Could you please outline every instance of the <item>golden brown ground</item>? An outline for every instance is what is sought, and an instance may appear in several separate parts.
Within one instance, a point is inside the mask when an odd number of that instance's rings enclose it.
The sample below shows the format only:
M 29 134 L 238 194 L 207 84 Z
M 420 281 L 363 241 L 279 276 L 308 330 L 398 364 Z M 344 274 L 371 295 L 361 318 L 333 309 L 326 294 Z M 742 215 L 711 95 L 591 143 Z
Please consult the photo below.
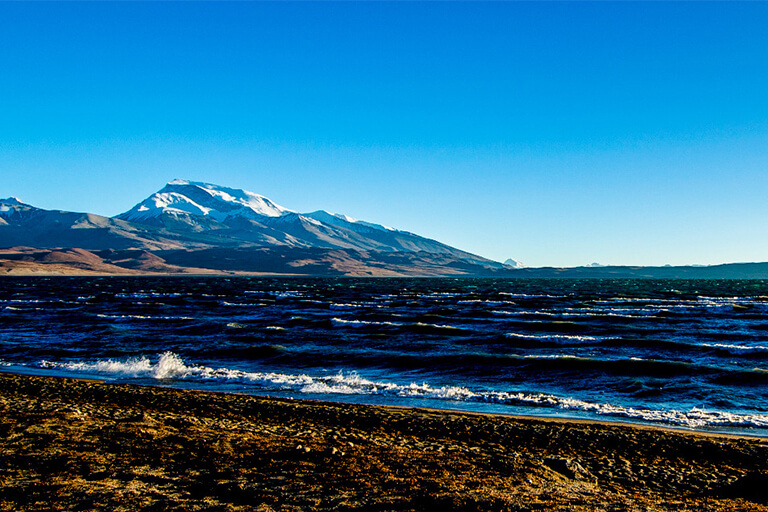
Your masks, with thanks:
M 668 430 L 583 422 L 554 421 L 421 410 L 299 401 L 110 384 L 88 381 L 0 374 L 0 510 L 63 510 L 144 511 L 178 510 L 237 511 L 241 510 L 442 511 L 566 510 L 571 511 L 719 510 L 768 511 L 768 439 L 700 435 Z

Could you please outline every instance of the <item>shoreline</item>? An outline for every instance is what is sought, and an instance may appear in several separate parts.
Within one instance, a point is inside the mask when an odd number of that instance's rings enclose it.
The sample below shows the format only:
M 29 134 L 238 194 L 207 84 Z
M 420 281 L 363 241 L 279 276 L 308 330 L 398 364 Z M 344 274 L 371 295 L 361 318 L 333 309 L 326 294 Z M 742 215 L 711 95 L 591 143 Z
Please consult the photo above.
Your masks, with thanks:
M 664 280 L 673 279 L 696 280 L 768 280 L 768 262 L 741 262 L 706 265 L 686 265 L 671 267 L 628 265 L 611 265 L 600 267 L 545 267 L 460 269 L 441 262 L 424 265 L 413 264 L 390 267 L 360 262 L 356 265 L 329 265 L 321 272 L 301 271 L 306 262 L 302 260 L 291 266 L 263 271 L 264 266 L 245 268 L 236 265 L 226 270 L 201 263 L 177 264 L 167 263 L 161 258 L 148 262 L 139 257 L 115 263 L 82 248 L 70 247 L 40 248 L 15 246 L 0 249 L 0 277 L 53 277 L 66 276 L 99 277 L 115 276 L 200 277 L 206 276 L 289 277 L 448 278 L 467 277 L 512 279 L 631 279 Z M 128 249 L 149 254 L 153 252 L 139 249 Z
M 20 368 L 5 368 L 0 365 L 0 377 L 4 374 L 89 382 L 119 386 L 123 385 L 172 390 L 180 390 L 216 394 L 247 396 L 272 400 L 287 400 L 297 402 L 318 403 L 331 405 L 335 404 L 366 407 L 379 407 L 387 409 L 422 411 L 432 413 L 450 413 L 472 415 L 491 418 L 509 418 L 517 420 L 536 420 L 545 422 L 572 424 L 614 426 L 655 430 L 665 432 L 737 439 L 744 438 L 768 441 L 768 428 L 752 427 L 696 427 L 646 420 L 637 420 L 619 415 L 603 417 L 564 413 L 558 414 L 546 414 L 511 412 L 504 412 L 447 406 L 443 407 L 432 405 L 404 405 L 371 401 L 358 401 L 326 398 L 310 398 L 291 396 L 279 396 L 267 394 L 198 388 L 179 385 L 150 384 L 121 382 L 117 380 L 95 376 L 82 376 L 75 374 L 51 374 L 38 372 L 33 370 L 25 371 Z M 749 432 L 750 428 L 759 429 L 760 433 Z
M 0 471 L 0 510 L 358 510 L 735 510 L 768 511 L 768 439 L 602 421 L 512 416 L 437 409 L 351 404 L 107 383 L 103 381 L 0 373 L 0 453 L 5 465 Z
M 482 416 L 491 420 L 495 418 L 509 418 L 520 421 L 530 420 L 560 424 L 573 425 L 616 427 L 623 427 L 656 431 L 660 433 L 667 432 L 674 434 L 689 434 L 697 436 L 712 437 L 730 439 L 737 439 L 768 440 L 768 433 L 764 435 L 745 433 L 722 432 L 711 430 L 702 430 L 680 426 L 655 424 L 648 422 L 634 422 L 624 419 L 599 419 L 558 416 L 514 414 L 487 412 L 468 411 L 459 409 L 428 407 L 415 407 L 395 405 L 384 405 L 380 407 L 421 411 L 433 413 L 451 413 Z M 371 405 L 378 408 L 378 405 Z

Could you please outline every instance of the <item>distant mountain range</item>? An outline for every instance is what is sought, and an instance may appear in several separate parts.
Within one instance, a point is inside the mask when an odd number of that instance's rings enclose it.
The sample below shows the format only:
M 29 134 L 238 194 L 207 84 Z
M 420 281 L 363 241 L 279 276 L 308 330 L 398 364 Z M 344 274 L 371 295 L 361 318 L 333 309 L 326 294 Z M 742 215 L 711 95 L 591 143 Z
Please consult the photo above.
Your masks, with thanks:
M 525 268 L 518 261 L 495 262 L 416 234 L 324 211 L 301 213 L 291 210 L 255 193 L 206 183 L 174 180 L 126 212 L 111 218 L 94 214 L 40 209 L 14 198 L 0 199 L 0 274 L 134 274 L 157 273 L 182 274 L 255 274 L 377 276 L 460 276 L 558 278 L 768 278 L 768 263 L 736 264 L 702 267 L 628 267 L 594 266 L 571 268 Z
M 16 249 L 6 252 L 4 258 L 16 263 L 5 268 L 49 264 L 44 250 L 56 250 L 55 264 L 73 266 L 81 258 L 80 270 L 113 273 L 122 269 L 133 272 L 227 272 L 340 275 L 426 275 L 493 275 L 506 269 L 504 265 L 412 233 L 323 211 L 300 213 L 281 206 L 267 198 L 251 192 L 204 183 L 174 180 L 126 212 L 111 218 L 93 214 L 39 209 L 13 198 L 0 200 L 0 247 Z M 60 250 L 79 249 L 77 253 Z

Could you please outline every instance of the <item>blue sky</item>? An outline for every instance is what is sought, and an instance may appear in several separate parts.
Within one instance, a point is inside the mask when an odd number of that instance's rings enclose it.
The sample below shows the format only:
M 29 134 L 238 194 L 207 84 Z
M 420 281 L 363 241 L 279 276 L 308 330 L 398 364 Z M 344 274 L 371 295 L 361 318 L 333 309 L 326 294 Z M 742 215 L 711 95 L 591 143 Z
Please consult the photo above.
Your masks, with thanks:
M 114 215 L 129 208 L 176 177 L 252 190 L 296 211 L 324 209 L 422 234 L 495 260 L 514 258 L 532 266 L 569 266 L 589 264 L 679 264 L 768 260 L 768 2 L 119 2 L 1 2 L 0 11 L 0 197 L 13 196 L 40 207 Z

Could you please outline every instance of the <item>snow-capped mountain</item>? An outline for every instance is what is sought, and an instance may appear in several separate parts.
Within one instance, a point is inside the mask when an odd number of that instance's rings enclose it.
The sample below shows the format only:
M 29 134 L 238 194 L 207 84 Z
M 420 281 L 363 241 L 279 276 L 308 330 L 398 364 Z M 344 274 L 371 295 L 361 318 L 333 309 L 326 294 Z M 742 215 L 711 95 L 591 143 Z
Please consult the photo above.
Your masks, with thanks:
M 116 218 L 131 222 L 243 241 L 262 246 L 275 245 L 297 247 L 315 247 L 392 252 L 413 252 L 424 251 L 432 253 L 453 254 L 490 264 L 494 263 L 430 239 L 370 222 L 360 221 L 342 214 L 334 214 L 321 210 L 304 214 L 279 205 L 267 198 L 256 193 L 205 183 L 177 179 L 168 183 L 165 187 Z
M 4 199 L 0 199 L 0 226 L 8 225 L 6 218 L 10 218 L 11 216 L 16 214 L 17 207 L 22 204 L 19 199 L 14 197 Z
M 380 225 L 357 220 L 345 215 L 330 213 L 324 210 L 303 214 L 279 205 L 264 196 L 248 191 L 219 186 L 214 184 L 177 179 L 170 182 L 162 189 L 117 217 L 124 220 L 149 224 L 166 224 L 169 217 L 198 226 L 210 225 L 215 222 L 221 224 L 238 219 L 265 221 L 269 218 L 286 217 L 281 221 L 296 220 L 319 226 L 323 224 L 345 228 L 357 232 L 366 233 L 372 230 L 391 231 L 397 230 Z M 303 217 L 297 220 L 296 215 Z M 199 219 L 205 218 L 206 222 Z
M 24 246 L 35 247 L 77 247 L 91 249 L 101 249 L 107 247 L 118 249 L 140 246 L 153 249 L 177 247 L 182 247 L 178 244 L 155 242 L 144 236 L 146 229 L 138 228 L 127 222 L 94 214 L 42 209 L 22 202 L 17 198 L 12 197 L 7 199 L 0 199 L 0 247 Z
M 180 218 L 191 216 L 206 217 L 222 223 L 229 218 L 238 217 L 250 219 L 259 219 L 265 217 L 279 217 L 291 211 L 260 195 L 251 192 L 209 184 L 176 179 L 170 182 L 162 189 L 118 217 L 124 220 L 135 222 L 150 223 L 155 219 L 168 215 Z
M 142 269 L 160 272 L 267 272 L 295 274 L 349 275 L 491 275 L 504 269 L 503 265 L 415 234 L 321 210 L 304 214 L 281 206 L 263 196 L 250 192 L 206 183 L 174 180 L 124 213 L 112 218 L 92 214 L 39 209 L 14 198 L 0 199 L 0 248 L 20 248 L 24 250 L 53 250 L 57 261 L 67 254 L 85 258 L 80 264 L 87 266 L 101 258 L 108 268 Z M 61 248 L 80 248 L 87 252 L 62 252 Z
M 0 199 L 0 222 L 6 224 L 7 224 L 7 219 L 23 214 L 21 213 L 35 208 L 25 204 L 15 197 L 10 197 L 5 199 Z
M 4 212 L 8 212 L 12 206 L 19 206 L 24 204 L 18 198 L 14 197 L 10 197 L 5 199 L 0 199 L 0 216 Z
M 504 265 L 508 267 L 520 269 L 525 267 L 525 265 L 521 262 L 510 258 L 504 261 Z

